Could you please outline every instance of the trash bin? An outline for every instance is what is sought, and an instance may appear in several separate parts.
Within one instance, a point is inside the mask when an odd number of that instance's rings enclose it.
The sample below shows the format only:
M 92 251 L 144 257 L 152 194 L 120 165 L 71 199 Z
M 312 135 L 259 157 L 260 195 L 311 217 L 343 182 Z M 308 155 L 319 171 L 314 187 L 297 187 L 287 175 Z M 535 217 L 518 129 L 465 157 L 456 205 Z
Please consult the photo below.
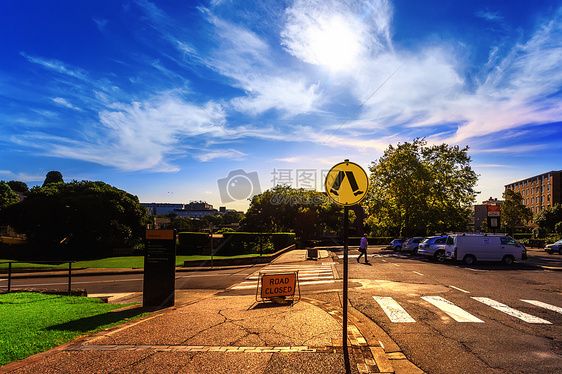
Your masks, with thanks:
M 318 249 L 316 248 L 307 248 L 307 259 L 312 259 L 317 260 L 318 258 Z

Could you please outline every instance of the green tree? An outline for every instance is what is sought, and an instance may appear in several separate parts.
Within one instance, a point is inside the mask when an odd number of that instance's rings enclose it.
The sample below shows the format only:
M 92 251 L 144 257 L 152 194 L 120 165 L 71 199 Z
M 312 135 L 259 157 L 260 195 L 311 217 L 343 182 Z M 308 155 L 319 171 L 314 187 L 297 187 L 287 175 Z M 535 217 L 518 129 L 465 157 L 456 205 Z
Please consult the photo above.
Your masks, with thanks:
M 244 215 L 245 214 L 234 211 L 227 211 L 227 212 L 223 214 L 223 224 L 226 224 L 239 223 L 244 216 Z
M 240 222 L 242 231 L 269 232 L 295 232 L 299 238 L 306 240 L 317 236 L 326 231 L 338 231 L 342 226 L 343 218 L 342 207 L 328 201 L 327 197 L 320 192 L 301 189 L 296 189 L 286 186 L 277 186 L 253 197 L 244 218 Z
M 0 210 L 5 208 L 11 205 L 15 204 L 19 202 L 19 198 L 17 194 L 13 191 L 9 185 L 9 184 L 4 181 L 0 181 Z
M 478 176 L 471 168 L 468 147 L 462 148 L 445 144 L 428 146 L 425 139 L 414 139 L 411 143 L 407 142 L 389 147 L 378 161 L 372 162 L 370 169 L 370 187 L 366 201 L 369 215 L 368 224 L 390 235 L 410 236 L 423 235 L 450 230 L 465 229 L 471 206 L 476 195 L 474 189 Z
M 27 194 L 28 198 L 1 211 L 0 220 L 9 224 L 18 232 L 26 234 L 29 240 L 38 248 L 45 250 L 44 257 L 62 256 L 75 258 L 92 257 L 103 257 L 111 254 L 111 248 L 133 246 L 142 240 L 146 223 L 148 223 L 146 209 L 140 205 L 137 197 L 102 182 L 74 181 L 70 183 L 53 183 L 31 189 Z
M 548 206 L 535 215 L 533 221 L 537 225 L 548 232 L 555 232 L 555 227 L 557 223 L 562 222 L 562 206 L 558 203 L 553 206 Z
M 57 183 L 62 183 L 64 182 L 62 174 L 58 171 L 51 171 L 47 173 L 45 180 L 42 187 L 44 187 L 50 184 Z
M 29 191 L 29 189 L 26 183 L 19 181 L 12 181 L 14 180 L 7 182 L 10 187 L 14 192 L 25 193 Z
M 516 225 L 524 224 L 533 218 L 532 210 L 524 205 L 522 195 L 518 192 L 514 192 L 513 190 L 507 189 L 503 194 L 504 201 L 501 206 L 501 218 L 503 222 L 507 222 L 507 228 L 510 234 L 513 234 Z

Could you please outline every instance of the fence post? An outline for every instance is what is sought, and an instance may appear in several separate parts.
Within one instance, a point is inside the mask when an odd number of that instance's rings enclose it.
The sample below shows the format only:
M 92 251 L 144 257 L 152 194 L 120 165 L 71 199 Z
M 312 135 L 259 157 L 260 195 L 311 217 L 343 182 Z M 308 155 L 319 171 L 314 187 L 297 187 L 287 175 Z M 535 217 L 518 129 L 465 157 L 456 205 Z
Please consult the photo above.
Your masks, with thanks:
M 10 262 L 9 261 L 8 272 L 8 290 L 7 292 L 9 293 L 11 289 L 11 271 L 12 265 L 11 267 L 12 263 Z
M 71 296 L 71 264 L 72 264 L 69 260 L 68 277 L 68 296 Z

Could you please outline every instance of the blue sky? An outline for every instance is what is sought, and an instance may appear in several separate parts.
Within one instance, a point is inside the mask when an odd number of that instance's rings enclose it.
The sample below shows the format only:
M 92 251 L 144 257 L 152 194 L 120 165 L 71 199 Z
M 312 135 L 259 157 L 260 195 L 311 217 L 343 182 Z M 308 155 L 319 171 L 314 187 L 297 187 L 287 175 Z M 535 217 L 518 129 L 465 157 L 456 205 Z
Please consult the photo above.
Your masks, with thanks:
M 22 180 L 32 186 L 42 183 L 48 170 L 59 170 L 66 180 L 100 180 L 137 195 L 142 202 L 180 202 L 204 200 L 214 205 L 246 210 L 248 191 L 263 191 L 278 183 L 321 190 L 324 172 L 347 158 L 367 168 L 371 161 L 377 160 L 389 145 L 424 137 L 431 143 L 469 145 L 473 169 L 480 175 L 477 201 L 501 196 L 506 183 L 562 167 L 560 152 L 562 109 L 562 1 L 333 1 L 329 0 L 277 1 L 147 1 L 3 1 L 0 17 L 0 180 Z

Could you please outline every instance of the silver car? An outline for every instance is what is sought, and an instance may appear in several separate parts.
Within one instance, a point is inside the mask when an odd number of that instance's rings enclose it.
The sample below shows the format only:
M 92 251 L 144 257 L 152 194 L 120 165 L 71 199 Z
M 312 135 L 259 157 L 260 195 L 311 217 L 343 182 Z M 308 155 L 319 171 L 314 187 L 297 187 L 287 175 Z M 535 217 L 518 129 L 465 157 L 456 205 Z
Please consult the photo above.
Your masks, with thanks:
M 545 250 L 546 251 L 551 254 L 555 252 L 562 254 L 562 239 L 555 242 L 556 243 L 546 245 Z
M 418 250 L 418 254 L 426 256 L 441 262 L 445 260 L 445 243 L 447 239 L 447 236 L 434 236 L 425 238 L 419 245 Z

